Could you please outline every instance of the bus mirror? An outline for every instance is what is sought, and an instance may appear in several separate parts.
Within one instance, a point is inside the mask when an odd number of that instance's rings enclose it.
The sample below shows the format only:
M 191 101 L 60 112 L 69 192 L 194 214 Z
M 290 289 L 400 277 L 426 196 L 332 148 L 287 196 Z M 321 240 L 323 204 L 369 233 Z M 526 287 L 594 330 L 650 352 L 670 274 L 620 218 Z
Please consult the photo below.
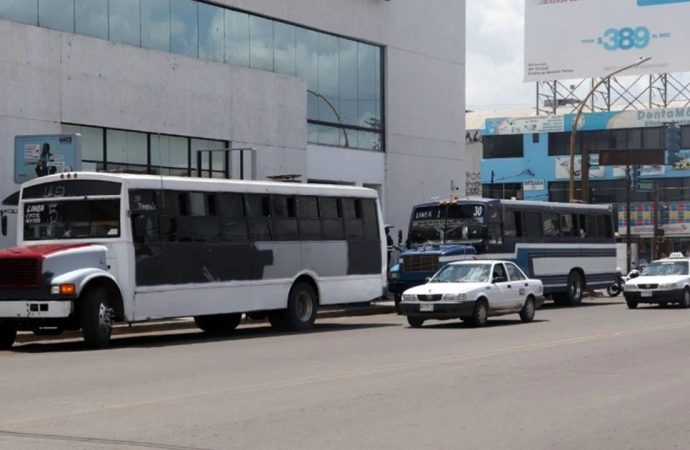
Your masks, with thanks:
M 8 221 L 7 217 L 3 212 L 1 219 L 0 218 L 1 224 L 1 231 L 3 236 L 7 236 L 8 228 Z
M 146 234 L 146 227 L 147 221 L 145 216 L 141 214 L 136 214 L 134 217 L 134 224 L 133 228 L 134 238 L 135 242 L 143 242 Z
M 467 239 L 486 239 L 488 236 L 488 229 L 485 225 L 477 224 L 469 224 L 467 230 Z
M 398 241 L 398 245 L 399 247 L 402 243 L 403 239 L 403 234 L 402 230 L 398 230 L 398 235 L 397 237 Z

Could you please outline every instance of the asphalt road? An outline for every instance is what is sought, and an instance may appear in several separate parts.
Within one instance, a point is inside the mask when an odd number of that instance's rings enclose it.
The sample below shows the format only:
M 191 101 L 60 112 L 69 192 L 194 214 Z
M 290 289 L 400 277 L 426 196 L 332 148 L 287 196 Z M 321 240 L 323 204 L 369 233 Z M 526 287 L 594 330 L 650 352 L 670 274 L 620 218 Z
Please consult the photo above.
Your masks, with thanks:
M 429 322 L 421 330 L 403 326 L 404 318 L 391 314 L 321 320 L 314 332 L 301 334 L 275 333 L 266 326 L 241 327 L 233 337 L 210 339 L 193 330 L 116 338 L 110 350 L 86 351 L 80 341 L 36 342 L 17 346 L 13 352 L 0 352 L 0 448 L 22 449 L 125 448 L 355 449 L 446 448 L 481 449 L 685 449 L 690 443 L 690 311 L 671 307 L 628 310 L 620 299 L 592 299 L 579 308 L 557 308 L 547 304 L 530 324 L 522 324 L 516 315 L 493 319 L 487 328 L 475 329 L 458 322 Z

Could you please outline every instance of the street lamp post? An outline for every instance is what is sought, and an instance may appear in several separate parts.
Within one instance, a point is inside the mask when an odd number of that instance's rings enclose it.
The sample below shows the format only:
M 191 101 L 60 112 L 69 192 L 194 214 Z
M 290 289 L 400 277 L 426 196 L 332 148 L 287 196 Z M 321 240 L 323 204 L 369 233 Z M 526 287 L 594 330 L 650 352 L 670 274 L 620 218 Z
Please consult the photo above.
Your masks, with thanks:
M 569 161 L 569 199 L 571 202 L 575 201 L 575 190 L 574 181 L 575 175 L 574 160 L 576 131 L 585 105 L 599 86 L 612 77 L 624 71 L 638 66 L 650 60 L 652 57 L 645 57 L 634 63 L 616 70 L 603 77 L 593 87 L 586 96 L 580 103 L 577 109 L 576 115 L 572 125 L 570 140 L 569 151 L 570 160 Z M 585 164 L 589 165 L 589 161 L 585 161 L 583 157 L 581 164 L 581 178 L 584 179 L 584 173 L 588 171 L 588 167 L 584 168 Z M 589 200 L 588 192 L 586 193 L 583 185 L 583 200 Z

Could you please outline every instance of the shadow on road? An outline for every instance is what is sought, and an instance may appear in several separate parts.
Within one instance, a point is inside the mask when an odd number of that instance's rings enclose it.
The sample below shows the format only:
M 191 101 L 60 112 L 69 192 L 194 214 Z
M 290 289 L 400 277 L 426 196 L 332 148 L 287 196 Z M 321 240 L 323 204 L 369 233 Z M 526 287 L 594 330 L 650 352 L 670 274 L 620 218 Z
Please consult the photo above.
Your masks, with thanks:
M 540 310 L 548 310 L 567 309 L 587 307 L 607 306 L 612 305 L 625 305 L 625 302 L 622 300 L 616 301 L 612 301 L 611 298 L 607 297 L 606 300 L 595 300 L 583 301 L 579 306 L 573 306 L 559 305 L 552 301 L 548 300 L 540 307 Z
M 239 327 L 231 333 L 220 335 L 209 335 L 196 328 L 189 329 L 182 331 L 171 331 L 131 335 L 121 335 L 113 336 L 109 347 L 100 351 L 106 351 L 110 349 L 131 348 L 151 348 L 239 340 L 271 338 L 279 336 L 283 339 L 287 339 L 305 334 L 314 334 L 352 330 L 359 330 L 371 328 L 392 327 L 400 326 L 395 323 L 338 324 L 326 323 L 321 324 L 316 323 L 312 330 L 304 332 L 286 332 L 273 330 L 270 325 Z M 75 338 L 70 340 L 42 341 L 15 345 L 11 351 L 19 353 L 68 352 L 89 351 L 81 339 Z
M 458 320 L 449 320 L 447 321 L 443 321 L 431 323 L 425 322 L 424 328 L 443 329 L 456 329 L 460 328 L 475 329 L 480 329 L 467 322 L 463 322 Z M 508 319 L 489 318 L 487 325 L 483 328 L 502 327 L 516 325 L 530 326 L 529 324 L 524 323 L 519 319 L 514 320 Z M 542 319 L 543 320 L 534 319 L 531 323 L 548 322 L 548 320 Z

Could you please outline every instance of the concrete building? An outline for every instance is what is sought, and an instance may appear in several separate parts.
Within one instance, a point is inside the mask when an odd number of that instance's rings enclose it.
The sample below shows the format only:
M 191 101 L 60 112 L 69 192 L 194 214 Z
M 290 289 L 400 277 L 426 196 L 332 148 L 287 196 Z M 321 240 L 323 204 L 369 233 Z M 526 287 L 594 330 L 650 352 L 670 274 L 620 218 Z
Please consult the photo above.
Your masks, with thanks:
M 247 176 L 247 157 L 240 170 L 239 152 L 203 152 L 198 168 L 198 150 L 255 148 L 257 179 L 286 174 L 299 174 L 299 181 L 355 184 L 376 188 L 383 198 L 385 221 L 406 228 L 411 205 L 449 192 L 451 185 L 465 189 L 464 141 L 465 87 L 465 2 L 430 1 L 342 0 L 314 1 L 292 0 L 220 0 L 211 2 L 190 0 L 0 0 L 0 194 L 3 198 L 19 188 L 13 181 L 14 139 L 19 135 L 81 133 L 83 169 L 228 177 Z M 0 242 L 5 247 L 13 237 Z

